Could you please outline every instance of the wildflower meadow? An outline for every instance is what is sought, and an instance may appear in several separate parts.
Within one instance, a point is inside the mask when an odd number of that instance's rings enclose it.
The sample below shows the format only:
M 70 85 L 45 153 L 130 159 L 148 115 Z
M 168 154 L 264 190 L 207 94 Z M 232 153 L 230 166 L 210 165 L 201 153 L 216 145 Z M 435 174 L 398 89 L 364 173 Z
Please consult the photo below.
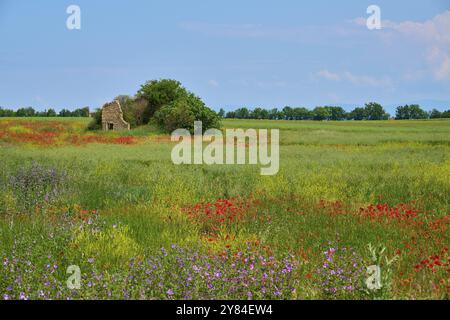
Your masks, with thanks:
M 123 132 L 87 131 L 88 118 L 3 118 L 0 122 L 0 300 L 48 299 L 144 299 L 188 300 L 193 299 L 270 299 L 291 300 L 314 299 L 448 299 L 450 295 L 450 202 L 450 120 L 333 122 L 258 120 L 223 120 L 223 128 L 280 129 L 280 170 L 275 176 L 261 176 L 257 165 L 175 165 L 170 158 L 174 144 L 167 135 L 150 125 Z M 377 279 L 370 271 L 370 266 L 378 268 Z

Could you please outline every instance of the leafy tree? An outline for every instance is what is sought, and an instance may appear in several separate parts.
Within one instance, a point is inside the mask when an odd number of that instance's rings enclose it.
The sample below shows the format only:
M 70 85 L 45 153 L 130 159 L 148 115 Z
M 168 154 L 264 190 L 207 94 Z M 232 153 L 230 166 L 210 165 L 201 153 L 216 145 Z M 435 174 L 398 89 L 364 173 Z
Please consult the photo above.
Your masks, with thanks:
M 268 113 L 268 119 L 275 120 L 277 120 L 283 118 L 282 112 L 281 112 L 276 108 L 269 110 Z
M 367 113 L 365 108 L 357 107 L 349 113 L 347 117 L 350 120 L 356 120 L 358 121 L 367 119 Z
M 62 117 L 71 117 L 72 115 L 71 111 L 67 109 L 62 109 L 59 113 L 59 115 L 57 116 Z
M 307 109 L 302 107 L 294 108 L 293 113 L 295 121 L 296 120 L 308 120 L 312 118 L 311 112 Z
M 327 107 L 330 113 L 331 114 L 330 119 L 331 120 L 337 121 L 346 119 L 346 113 L 344 109 L 342 107 L 330 106 L 331 107 Z
M 102 110 L 97 108 L 93 114 L 93 118 L 91 122 L 90 122 L 88 126 L 88 130 L 100 130 L 102 127 Z
M 295 112 L 294 109 L 289 106 L 285 106 L 282 111 L 286 120 L 294 120 L 295 116 Z
M 330 112 L 329 108 L 325 107 L 317 107 L 313 110 L 312 115 L 313 113 L 313 119 L 318 121 L 329 120 L 331 116 L 331 112 Z
M 250 112 L 247 108 L 243 107 L 244 108 L 240 108 L 236 110 L 235 111 L 235 118 L 240 119 L 248 119 L 250 116 Z
M 221 119 L 222 118 L 225 116 L 225 110 L 222 108 L 221 108 L 218 113 L 218 115 Z
M 369 102 L 371 103 L 366 103 L 365 108 L 366 113 L 367 117 L 367 120 L 386 120 L 390 117 L 389 116 L 385 111 L 383 107 L 379 104 L 374 102 Z
M 50 108 L 46 111 L 46 116 L 49 117 L 56 117 L 57 115 L 56 111 L 54 109 Z
M 202 127 L 204 131 L 210 128 L 220 128 L 220 119 L 216 113 L 205 105 L 201 99 L 190 92 L 186 97 L 176 100 L 169 104 L 162 107 L 154 114 L 154 118 L 157 124 L 164 130 L 169 133 L 179 128 L 189 129 L 193 134 L 194 125 L 194 121 L 202 121 Z
M 146 82 L 137 93 L 137 98 L 144 98 L 148 104 L 146 109 L 143 115 L 143 123 L 148 123 L 151 117 L 163 106 L 171 104 L 175 101 L 179 99 L 186 98 L 188 95 L 188 91 L 182 86 L 180 82 L 170 79 L 164 79 L 160 80 L 154 80 Z
M 394 117 L 398 120 L 421 119 L 427 119 L 428 115 L 425 111 L 421 109 L 419 105 L 404 105 L 406 106 L 401 106 L 397 107 L 396 112 L 396 117 Z
M 235 111 L 230 111 L 226 113 L 225 117 L 231 119 L 236 118 L 236 114 Z
M 433 109 L 430 113 L 430 118 L 433 119 L 438 119 L 442 117 L 442 113 L 438 110 L 437 109 Z
M 0 107 L 0 117 L 12 117 L 16 116 L 16 115 L 15 111 L 14 111 L 10 109 L 4 109 Z
M 16 112 L 16 116 L 19 117 L 31 117 L 35 116 L 36 112 L 35 111 L 32 107 L 27 107 L 29 108 L 19 108 Z
M 264 117 L 264 110 L 262 108 L 258 107 L 259 108 L 255 108 L 252 112 L 251 110 L 249 117 L 252 119 L 263 119 Z

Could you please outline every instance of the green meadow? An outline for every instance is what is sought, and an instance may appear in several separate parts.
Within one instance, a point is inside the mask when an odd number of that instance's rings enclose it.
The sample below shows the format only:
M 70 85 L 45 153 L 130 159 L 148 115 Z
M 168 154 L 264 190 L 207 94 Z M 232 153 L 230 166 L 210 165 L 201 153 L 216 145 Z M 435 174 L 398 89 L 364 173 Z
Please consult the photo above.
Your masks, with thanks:
M 122 133 L 87 132 L 88 119 L 9 119 L 0 120 L 0 260 L 0 298 L 7 299 L 248 299 L 448 299 L 450 290 L 449 242 L 448 219 L 450 212 L 450 121 L 343 121 L 339 122 L 246 120 L 222 120 L 223 128 L 280 129 L 280 170 L 276 176 L 262 176 L 258 165 L 174 165 L 171 160 L 172 143 L 169 137 L 149 126 Z M 382 286 L 375 289 L 368 288 L 366 268 L 371 265 L 380 265 Z M 79 289 L 67 287 L 67 267 L 77 265 L 82 273 Z M 112 143 L 119 140 L 96 140 L 90 136 L 110 138 L 131 137 L 124 143 Z M 84 143 L 71 144 L 70 135 L 77 135 Z M 41 136 L 50 139 L 46 144 L 35 143 Z

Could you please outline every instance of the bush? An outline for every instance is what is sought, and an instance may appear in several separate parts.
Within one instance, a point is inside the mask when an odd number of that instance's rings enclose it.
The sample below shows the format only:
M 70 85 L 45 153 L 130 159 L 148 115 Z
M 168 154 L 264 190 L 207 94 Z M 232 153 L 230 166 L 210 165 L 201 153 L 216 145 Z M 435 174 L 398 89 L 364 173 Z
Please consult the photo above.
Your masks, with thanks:
M 100 130 L 102 127 L 102 111 L 101 109 L 97 109 L 93 115 L 93 119 L 92 120 L 89 124 L 88 126 L 88 130 Z
M 146 82 L 137 93 L 137 98 L 143 98 L 149 103 L 143 115 L 143 120 L 142 118 L 144 124 L 148 123 L 155 113 L 162 107 L 172 103 L 177 100 L 188 97 L 189 93 L 178 81 L 169 79 L 164 79 L 160 80 L 154 80 Z
M 167 132 L 171 132 L 179 128 L 188 129 L 192 134 L 194 129 L 194 121 L 202 121 L 202 127 L 204 131 L 210 128 L 218 128 L 220 125 L 220 119 L 218 115 L 204 104 L 201 99 L 190 93 L 187 97 L 179 99 L 159 109 L 154 116 L 156 122 L 161 128 Z

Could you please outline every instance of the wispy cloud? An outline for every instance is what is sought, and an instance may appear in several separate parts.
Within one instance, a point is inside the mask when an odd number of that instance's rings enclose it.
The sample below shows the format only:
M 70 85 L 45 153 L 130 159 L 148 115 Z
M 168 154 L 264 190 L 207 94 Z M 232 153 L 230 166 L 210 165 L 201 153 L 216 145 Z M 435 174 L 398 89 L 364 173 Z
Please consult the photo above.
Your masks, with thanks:
M 344 82 L 349 83 L 353 85 L 359 86 L 376 87 L 392 87 L 393 83 L 390 77 L 384 76 L 386 77 L 375 77 L 367 75 L 357 75 L 352 73 L 348 71 L 345 71 L 341 73 L 335 73 L 325 69 L 316 73 L 316 77 L 330 81 L 339 82 Z
M 379 34 L 384 37 L 401 41 L 412 41 L 423 47 L 425 51 L 424 55 L 432 73 L 435 79 L 440 81 L 444 81 L 450 80 L 450 11 L 447 11 L 423 22 L 408 21 L 398 22 L 387 20 L 382 20 L 382 30 Z M 354 24 L 366 27 L 366 20 L 362 18 L 353 19 Z
M 328 39 L 334 38 L 338 36 L 343 37 L 354 35 L 360 31 L 347 25 L 321 26 L 306 26 L 298 27 L 294 26 L 290 27 L 286 27 L 272 26 L 260 24 L 219 24 L 191 21 L 179 23 L 179 27 L 187 31 L 196 32 L 208 36 L 236 38 L 269 39 L 308 42 L 324 42 Z

